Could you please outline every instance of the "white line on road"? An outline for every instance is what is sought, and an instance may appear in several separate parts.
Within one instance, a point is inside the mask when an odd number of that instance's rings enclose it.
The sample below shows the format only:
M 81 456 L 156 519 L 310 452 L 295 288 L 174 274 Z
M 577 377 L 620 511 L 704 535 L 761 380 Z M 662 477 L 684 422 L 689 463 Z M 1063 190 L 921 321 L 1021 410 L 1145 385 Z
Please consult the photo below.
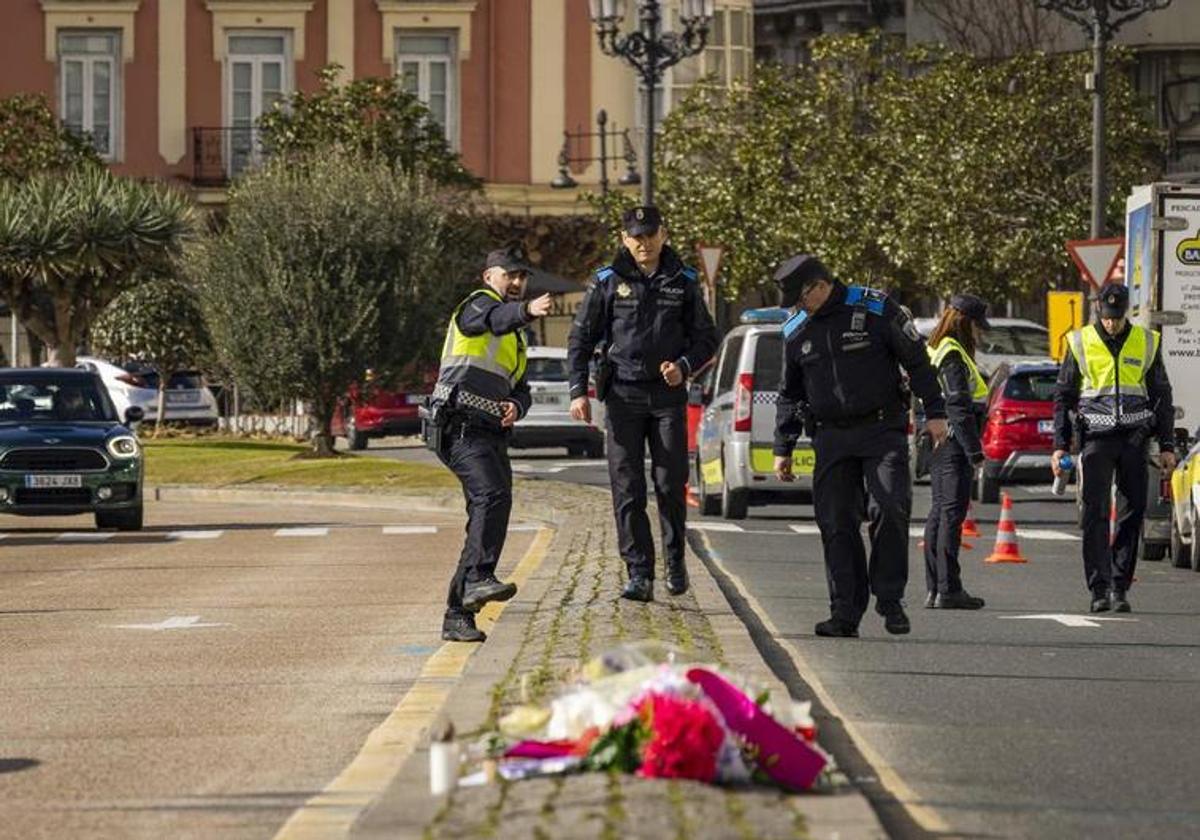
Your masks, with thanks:
M 508 532 L 533 532 L 541 530 L 543 526 L 537 523 L 519 523 L 508 526 Z
M 815 524 L 793 524 L 789 526 L 791 530 L 798 534 L 810 536 L 820 534 L 819 526 Z
M 229 626 L 223 623 L 215 623 L 201 622 L 198 615 L 192 616 L 173 616 L 156 623 L 146 624 L 134 624 L 110 625 L 113 627 L 123 629 L 138 629 L 156 631 L 179 629 L 189 629 L 224 626 Z
M 687 523 L 688 530 L 720 532 L 744 532 L 742 526 L 731 523 L 705 522 Z
M 184 530 L 170 532 L 167 536 L 167 540 L 204 540 L 220 538 L 225 532 L 222 530 Z
M 1025 538 L 1035 540 L 1066 541 L 1080 541 L 1080 535 L 1067 532 L 1048 529 L 1024 528 L 1018 526 L 1017 531 L 1018 538 Z
M 383 534 L 388 535 L 425 534 L 435 534 L 438 530 L 437 526 L 427 525 L 393 525 L 393 526 L 383 526 Z
M 291 527 L 278 529 L 274 535 L 278 537 L 320 537 L 327 536 L 329 532 L 329 528 L 325 527 Z
M 56 540 L 62 542 L 93 542 L 104 541 L 112 538 L 115 534 L 111 532 L 66 532 L 58 536 Z
M 518 463 L 514 463 L 512 466 L 512 472 L 523 474 L 554 474 L 564 471 L 567 467 L 557 466 L 546 466 Z
M 1001 619 L 1020 620 L 1046 620 L 1055 621 L 1067 627 L 1078 628 L 1096 628 L 1102 625 L 1096 622 L 1137 622 L 1136 618 L 1125 618 L 1090 616 L 1066 614 L 1036 614 L 1034 615 L 1008 616 L 1000 616 Z

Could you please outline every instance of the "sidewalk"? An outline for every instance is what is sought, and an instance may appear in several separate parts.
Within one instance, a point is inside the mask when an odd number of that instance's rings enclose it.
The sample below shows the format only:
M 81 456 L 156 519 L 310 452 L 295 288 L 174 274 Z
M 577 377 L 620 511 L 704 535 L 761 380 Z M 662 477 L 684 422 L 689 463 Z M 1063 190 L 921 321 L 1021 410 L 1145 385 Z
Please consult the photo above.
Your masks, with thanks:
M 462 734 L 491 728 L 504 712 L 521 701 L 536 702 L 551 698 L 585 660 L 620 642 L 654 638 L 679 646 L 694 661 L 712 661 L 770 686 L 777 695 L 786 691 L 762 661 L 749 636 L 699 559 L 689 556 L 692 589 L 682 598 L 671 598 L 656 581 L 656 602 L 645 606 L 617 598 L 625 579 L 616 546 L 609 493 L 591 488 L 544 481 L 519 482 L 514 516 L 552 519 L 558 528 L 543 562 L 524 585 L 452 691 L 442 715 Z M 403 837 L 448 838 L 740 838 L 877 838 L 886 836 L 864 796 L 849 784 L 834 794 L 788 794 L 768 788 L 728 789 L 688 782 L 647 780 L 631 776 L 592 773 L 460 789 L 443 798 L 429 795 L 427 734 L 385 792 L 355 824 L 350 836 L 363 840 Z

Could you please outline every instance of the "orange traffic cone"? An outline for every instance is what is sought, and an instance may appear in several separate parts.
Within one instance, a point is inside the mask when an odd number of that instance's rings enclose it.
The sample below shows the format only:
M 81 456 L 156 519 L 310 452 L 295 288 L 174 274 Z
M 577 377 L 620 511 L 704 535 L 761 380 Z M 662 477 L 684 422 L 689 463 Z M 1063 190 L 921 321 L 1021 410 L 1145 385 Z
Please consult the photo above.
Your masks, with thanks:
M 1110 546 L 1114 545 L 1117 534 L 1118 527 L 1117 522 L 1118 518 L 1117 503 L 1114 495 L 1110 508 L 1109 527 L 1110 525 L 1109 542 Z
M 1016 528 L 1012 513 L 1012 501 L 1008 493 L 1002 493 L 1002 499 L 1001 516 L 998 524 L 995 547 L 993 552 L 984 562 L 989 563 L 1025 563 L 1028 561 L 1021 555 L 1018 545 Z
M 981 537 L 982 535 L 973 516 L 970 501 L 968 505 L 967 513 L 962 526 L 962 537 Z

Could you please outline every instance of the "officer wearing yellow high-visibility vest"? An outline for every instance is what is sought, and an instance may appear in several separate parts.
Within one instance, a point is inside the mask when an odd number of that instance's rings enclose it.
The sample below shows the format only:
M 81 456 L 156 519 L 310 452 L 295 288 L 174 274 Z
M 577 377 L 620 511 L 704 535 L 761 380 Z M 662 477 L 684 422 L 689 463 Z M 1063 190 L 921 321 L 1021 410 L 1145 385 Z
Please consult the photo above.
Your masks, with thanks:
M 430 401 L 426 443 L 462 483 L 468 516 L 465 544 L 449 589 L 441 636 L 448 641 L 482 642 L 487 637 L 475 625 L 474 614 L 488 602 L 509 600 L 517 591 L 515 584 L 500 582 L 494 574 L 505 542 L 512 501 L 512 478 L 506 439 L 513 424 L 528 411 L 532 399 L 525 379 L 526 359 L 525 327 L 533 320 L 548 313 L 552 304 L 548 294 L 527 302 L 522 300 L 530 269 L 519 254 L 510 250 L 496 250 L 487 255 L 483 287 L 473 292 L 454 310 L 447 331 L 438 379 Z
M 1147 440 L 1156 436 L 1159 448 L 1158 466 L 1168 475 L 1174 468 L 1173 428 L 1174 414 L 1172 389 L 1161 358 L 1159 333 L 1128 323 L 1129 290 L 1124 285 L 1113 283 L 1102 288 L 1095 303 L 1098 321 L 1070 334 L 1055 393 L 1055 448 L 1051 466 L 1056 477 L 1061 471 L 1061 460 L 1078 436 L 1082 503 L 1083 553 L 1086 583 L 1091 592 L 1091 612 L 1130 612 L 1127 594 L 1134 577 L 1137 550 L 1147 499 Z M 1118 521 L 1115 538 L 1110 547 L 1109 522 L 1110 497 L 1114 476 L 1117 489 L 1126 501 Z
M 925 526 L 926 608 L 975 610 L 984 607 L 984 600 L 971 595 L 963 588 L 959 560 L 962 527 L 965 520 L 974 472 L 985 460 L 980 438 L 981 419 L 986 410 L 988 387 L 974 360 L 975 349 L 984 331 L 989 328 L 986 303 L 976 296 L 961 293 L 952 298 L 929 339 L 928 350 L 945 398 L 949 435 L 945 443 L 933 451 L 929 468 L 932 497 L 932 504 Z

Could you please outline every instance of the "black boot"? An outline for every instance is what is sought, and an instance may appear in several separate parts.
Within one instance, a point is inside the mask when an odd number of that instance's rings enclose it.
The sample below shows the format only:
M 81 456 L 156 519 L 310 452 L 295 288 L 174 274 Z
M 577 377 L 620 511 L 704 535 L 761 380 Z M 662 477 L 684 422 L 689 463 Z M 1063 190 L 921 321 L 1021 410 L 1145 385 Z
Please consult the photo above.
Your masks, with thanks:
M 1131 612 L 1131 607 L 1128 601 L 1124 590 L 1114 589 L 1111 593 L 1110 598 L 1114 612 L 1123 613 L 1127 613 Z
M 836 617 L 832 617 L 817 624 L 814 631 L 817 636 L 824 637 L 856 638 L 859 634 L 856 625 L 848 621 Z
M 957 592 L 937 594 L 935 608 L 942 609 L 967 610 L 978 610 L 985 606 L 984 599 L 972 596 L 963 589 Z
M 636 574 L 631 576 L 621 595 L 621 598 L 638 602 L 650 602 L 654 600 L 653 591 L 653 580 L 648 577 Z
M 468 642 L 482 642 L 486 640 L 486 634 L 476 627 L 474 617 L 471 613 L 447 612 L 443 618 L 442 639 L 447 641 Z
M 493 601 L 506 601 L 512 598 L 517 592 L 517 586 L 512 583 L 505 583 L 500 581 L 493 576 L 489 577 L 477 582 L 465 584 L 462 601 L 463 608 L 472 612 L 477 612 L 487 603 Z
M 900 601 L 877 601 L 876 610 L 884 619 L 885 630 L 889 633 L 895 635 L 909 634 L 911 625 Z
M 673 596 L 683 595 L 689 589 L 689 580 L 685 560 L 681 557 L 676 561 L 668 560 L 666 564 L 666 587 L 669 594 Z
M 1090 605 L 1090 612 L 1095 613 L 1107 612 L 1112 608 L 1112 604 L 1108 596 L 1102 593 L 1098 593 L 1094 595 Z

